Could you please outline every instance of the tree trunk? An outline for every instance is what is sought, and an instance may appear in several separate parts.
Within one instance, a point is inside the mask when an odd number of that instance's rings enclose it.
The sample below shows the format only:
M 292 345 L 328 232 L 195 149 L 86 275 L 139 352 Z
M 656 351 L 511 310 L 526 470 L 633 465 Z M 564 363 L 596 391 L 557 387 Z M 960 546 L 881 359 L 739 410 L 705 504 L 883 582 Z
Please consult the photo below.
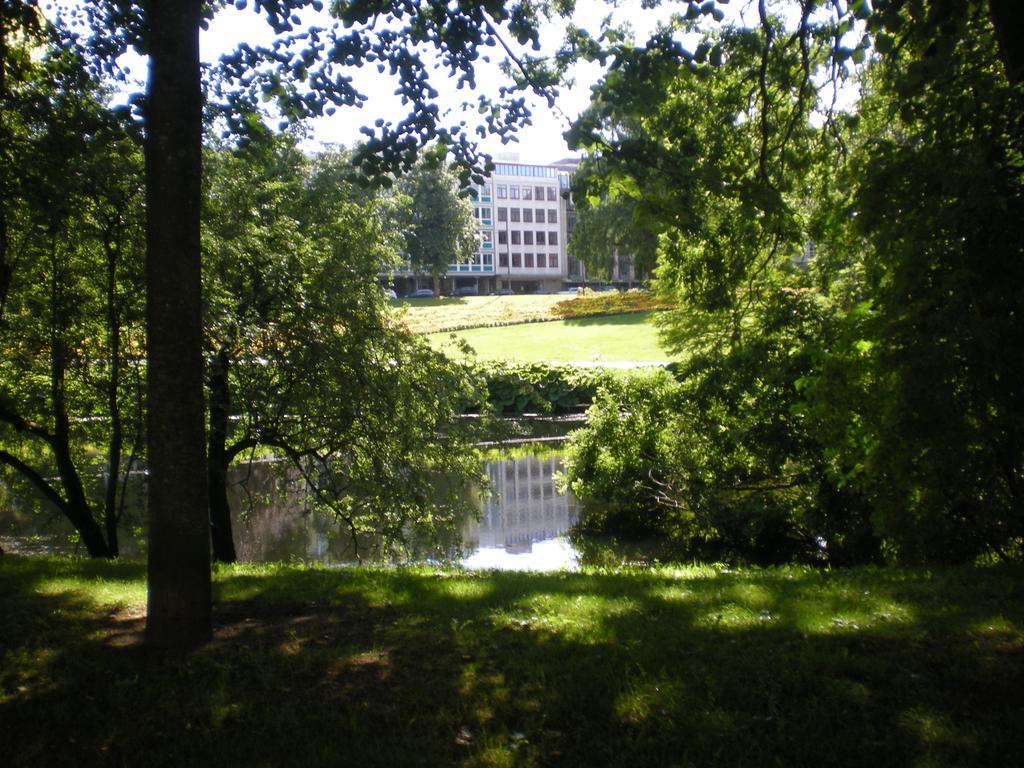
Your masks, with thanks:
M 118 250 L 109 239 L 105 244 L 107 263 L 107 276 L 106 293 L 108 346 L 110 357 L 110 377 L 107 385 L 108 409 L 111 421 L 110 443 L 108 448 L 107 477 L 104 505 L 104 519 L 107 541 L 112 557 L 118 557 L 119 551 L 117 525 L 118 521 L 117 506 L 117 494 L 123 442 L 123 429 L 118 397 L 120 378 L 120 318 L 116 302 L 116 285 Z
M 49 442 L 53 455 L 60 483 L 64 490 L 64 502 L 59 506 L 78 531 L 89 555 L 93 557 L 111 557 L 112 553 L 94 516 L 81 479 L 72 457 L 70 421 L 67 411 L 66 398 L 67 343 L 65 337 L 65 319 L 63 314 L 68 298 L 61 290 L 57 254 L 58 250 L 59 228 L 54 226 L 51 232 L 50 341 L 50 394 L 54 428 L 53 435 Z
M 146 198 L 147 206 L 147 354 L 149 501 L 148 613 L 145 642 L 152 647 L 181 649 L 201 644 L 211 636 L 210 534 L 206 480 L 200 262 L 201 146 L 202 118 L 198 39 L 201 0 L 151 0 L 145 4 L 150 36 L 150 70 L 145 119 Z
M 89 555 L 93 557 L 108 557 L 108 550 L 102 531 L 93 516 L 90 508 L 80 500 L 74 504 L 68 503 L 39 473 L 19 459 L 0 448 L 0 462 L 16 470 L 35 487 L 41 496 L 67 517 L 78 532 Z
M 8 262 L 8 247 L 9 249 L 7 218 L 5 207 L 4 195 L 0 195 L 0 319 L 2 319 L 13 274 L 13 269 Z M 0 30 L 0 97 L 6 101 L 6 67 L 1 64 L 7 60 L 7 45 L 4 30 Z M 0 138 L 6 139 L 7 132 L 3 123 L 3 110 L 0 110 Z
M 226 446 L 230 408 L 229 369 L 229 356 L 223 349 L 218 352 L 209 375 L 209 430 L 207 464 L 212 546 L 214 559 L 223 562 L 236 562 L 237 556 L 233 541 L 230 510 L 227 494 L 227 476 L 229 459 Z

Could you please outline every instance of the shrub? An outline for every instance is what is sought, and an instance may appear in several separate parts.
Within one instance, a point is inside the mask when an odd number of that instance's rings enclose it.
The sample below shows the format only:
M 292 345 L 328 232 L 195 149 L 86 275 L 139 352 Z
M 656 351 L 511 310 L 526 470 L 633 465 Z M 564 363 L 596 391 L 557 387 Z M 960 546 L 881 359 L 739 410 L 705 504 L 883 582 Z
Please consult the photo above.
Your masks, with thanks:
M 811 365 L 811 345 L 802 334 L 818 320 L 818 309 L 808 297 L 780 294 L 775 305 L 765 308 L 764 327 L 728 352 L 694 356 L 673 375 L 629 381 L 601 393 L 588 413 L 588 425 L 575 433 L 569 443 L 568 482 L 583 504 L 583 525 L 599 532 L 636 538 L 657 537 L 672 543 L 676 556 L 685 559 L 728 560 L 767 564 L 796 560 L 844 563 L 877 559 L 879 551 L 864 496 L 840 484 L 819 440 L 815 423 L 798 407 L 804 397 L 800 386 Z
M 489 404 L 497 414 L 507 415 L 533 412 L 552 413 L 564 413 L 592 402 L 601 388 L 614 384 L 615 379 L 611 373 L 602 369 L 538 364 L 496 364 L 491 366 L 481 366 L 480 370 L 486 382 Z

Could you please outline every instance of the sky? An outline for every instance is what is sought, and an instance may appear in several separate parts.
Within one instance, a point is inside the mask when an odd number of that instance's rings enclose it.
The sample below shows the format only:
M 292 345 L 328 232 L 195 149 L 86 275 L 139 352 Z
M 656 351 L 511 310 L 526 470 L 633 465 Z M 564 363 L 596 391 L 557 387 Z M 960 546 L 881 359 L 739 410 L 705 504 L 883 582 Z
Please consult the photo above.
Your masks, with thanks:
M 543 100 L 531 95 L 528 99 L 533 123 L 517 133 L 518 143 L 502 144 L 499 139 L 492 137 L 482 141 L 480 145 L 497 159 L 517 159 L 523 162 L 548 163 L 572 155 L 562 135 L 568 128 L 570 123 L 589 103 L 591 87 L 599 80 L 600 65 L 583 62 L 574 67 L 570 74 L 574 81 L 573 86 L 562 89 L 555 110 L 551 109 Z M 394 94 L 395 82 L 389 75 L 377 73 L 372 66 L 351 71 L 357 88 L 370 99 L 362 108 L 339 109 L 334 115 L 313 121 L 308 126 L 313 134 L 309 144 L 341 144 L 349 146 L 360 140 L 359 127 L 372 124 L 376 118 L 395 121 L 404 117 L 406 110 Z M 267 24 L 249 8 L 239 10 L 229 5 L 217 15 L 200 39 L 202 60 L 213 63 L 221 55 L 232 50 L 242 41 L 253 44 L 270 42 L 273 33 Z M 639 2 L 629 0 L 612 9 L 609 4 L 595 0 L 581 0 L 572 22 L 596 33 L 603 18 L 612 12 L 616 21 L 628 19 L 639 37 L 645 37 L 656 26 L 657 19 L 680 7 L 674 4 L 667 10 L 639 12 Z M 462 103 L 474 96 L 464 91 L 456 91 L 451 81 L 442 76 L 433 84 L 441 93 L 438 101 L 442 109 L 456 115 L 463 111 Z M 478 91 L 496 96 L 500 85 L 507 82 L 494 61 L 489 65 L 478 61 L 476 73 Z M 545 52 L 554 50 L 562 39 L 566 22 L 545 23 L 541 31 L 541 39 Z

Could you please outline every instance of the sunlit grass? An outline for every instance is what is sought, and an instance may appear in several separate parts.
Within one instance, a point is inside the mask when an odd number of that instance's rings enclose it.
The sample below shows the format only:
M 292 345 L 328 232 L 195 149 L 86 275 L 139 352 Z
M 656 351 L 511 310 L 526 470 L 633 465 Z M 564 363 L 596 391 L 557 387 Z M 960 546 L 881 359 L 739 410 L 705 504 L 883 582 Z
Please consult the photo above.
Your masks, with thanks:
M 460 344 L 468 344 L 479 360 L 526 363 L 535 362 L 560 363 L 584 362 L 588 363 L 623 362 L 666 363 L 673 358 L 660 346 L 657 330 L 651 322 L 650 312 L 587 319 L 524 324 L 495 328 L 480 328 L 453 333 L 434 334 L 426 337 L 435 348 L 455 357 L 464 357 Z

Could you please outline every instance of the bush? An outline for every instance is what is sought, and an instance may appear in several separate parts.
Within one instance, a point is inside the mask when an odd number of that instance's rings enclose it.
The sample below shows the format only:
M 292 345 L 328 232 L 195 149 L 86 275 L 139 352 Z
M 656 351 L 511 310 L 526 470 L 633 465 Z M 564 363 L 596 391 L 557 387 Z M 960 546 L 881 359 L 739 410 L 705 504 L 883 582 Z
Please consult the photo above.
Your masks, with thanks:
M 602 369 L 538 364 L 498 364 L 490 366 L 480 366 L 479 370 L 485 379 L 489 404 L 498 415 L 511 415 L 535 412 L 542 413 L 565 413 L 576 408 L 590 405 L 600 390 L 615 383 L 615 379 L 611 373 Z
M 589 412 L 587 426 L 572 436 L 567 470 L 570 487 L 583 503 L 583 526 L 602 533 L 636 538 L 657 537 L 672 543 L 676 556 L 683 559 L 726 560 L 768 564 L 798 560 L 846 563 L 878 559 L 879 550 L 864 497 L 838 482 L 811 420 L 804 417 L 801 384 L 811 367 L 812 344 L 803 332 L 816 326 L 820 308 L 807 296 L 781 293 L 762 318 L 764 325 L 729 352 L 696 356 L 671 375 L 630 381 L 615 390 L 604 390 Z

